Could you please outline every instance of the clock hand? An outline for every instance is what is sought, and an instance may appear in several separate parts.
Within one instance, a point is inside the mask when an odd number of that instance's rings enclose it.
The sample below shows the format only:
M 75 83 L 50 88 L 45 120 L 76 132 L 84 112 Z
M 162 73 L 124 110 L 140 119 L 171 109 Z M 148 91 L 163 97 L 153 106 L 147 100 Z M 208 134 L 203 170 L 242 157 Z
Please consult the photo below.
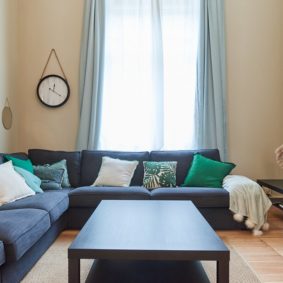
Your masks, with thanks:
M 53 92 L 55 89 L 55 82 L 53 86 Z
M 49 90 L 56 94 L 60 96 L 63 96 L 54 90 L 50 88 L 49 89 Z
M 53 91 L 54 93 L 60 96 L 62 96 L 62 95 L 55 91 Z

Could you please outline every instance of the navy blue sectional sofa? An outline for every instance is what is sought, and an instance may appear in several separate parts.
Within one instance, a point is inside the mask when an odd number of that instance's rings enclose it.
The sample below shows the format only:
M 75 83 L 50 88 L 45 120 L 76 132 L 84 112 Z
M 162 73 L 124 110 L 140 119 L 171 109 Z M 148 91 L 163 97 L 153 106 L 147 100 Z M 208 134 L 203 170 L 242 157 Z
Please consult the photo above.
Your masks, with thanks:
M 177 161 L 177 186 L 181 185 L 184 180 L 193 158 L 194 153 L 198 152 L 209 158 L 220 160 L 218 150 L 172 151 L 136 152 L 92 151 L 73 152 L 53 151 L 37 149 L 31 149 L 28 154 L 16 153 L 12 155 L 24 159 L 30 158 L 34 165 L 51 164 L 66 158 L 69 177 L 72 188 L 67 188 L 55 191 L 49 191 L 19 200 L 15 202 L 0 206 L 0 283 L 15 283 L 20 281 L 64 229 L 81 229 L 102 199 L 161 200 L 192 200 L 197 207 L 214 229 L 242 229 L 243 226 L 235 222 L 229 209 L 229 193 L 222 188 L 160 188 L 150 191 L 142 187 L 143 179 L 143 161 Z M 97 177 L 103 156 L 128 160 L 138 160 L 139 164 L 133 177 L 130 187 L 91 187 Z M 0 154 L 0 164 L 4 160 Z

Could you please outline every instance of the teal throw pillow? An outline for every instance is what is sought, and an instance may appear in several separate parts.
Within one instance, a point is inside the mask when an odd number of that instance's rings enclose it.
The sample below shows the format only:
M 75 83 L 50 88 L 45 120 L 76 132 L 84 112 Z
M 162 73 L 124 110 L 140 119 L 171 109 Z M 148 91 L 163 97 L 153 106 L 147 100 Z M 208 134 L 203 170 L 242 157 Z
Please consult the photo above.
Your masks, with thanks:
M 13 157 L 14 156 L 8 155 L 4 155 L 4 158 L 8 161 L 12 161 L 13 166 L 16 166 L 26 170 L 32 173 L 34 173 L 33 168 L 32 162 L 29 159 L 25 160 Z
M 160 187 L 176 187 L 176 172 L 177 162 L 175 161 L 159 162 L 149 161 L 145 161 L 144 163 L 143 161 L 144 169 L 144 176 L 143 183 L 144 187 L 149 188 L 147 189 L 152 189 Z
M 60 169 L 64 170 L 63 176 L 62 187 L 69 187 L 71 186 L 69 180 L 67 166 L 67 161 L 64 159 L 56 163 L 49 165 L 51 164 L 49 164 L 34 166 L 34 169 L 43 169 L 49 167 L 47 168 L 54 169 Z
M 34 169 L 35 175 L 41 179 L 41 188 L 44 190 L 55 190 L 62 189 L 62 184 L 64 172 L 64 169 L 54 169 L 47 166 L 34 166 Z
M 229 174 L 236 165 L 232 163 L 216 161 L 205 157 L 200 154 L 195 154 L 193 160 L 192 164 L 185 179 L 184 183 L 181 187 L 205 187 L 222 188 L 223 179 Z
M 26 183 L 31 189 L 37 193 L 43 193 L 43 191 L 40 186 L 41 184 L 41 180 L 35 175 L 26 170 L 16 166 L 14 166 L 14 170 L 24 178 Z

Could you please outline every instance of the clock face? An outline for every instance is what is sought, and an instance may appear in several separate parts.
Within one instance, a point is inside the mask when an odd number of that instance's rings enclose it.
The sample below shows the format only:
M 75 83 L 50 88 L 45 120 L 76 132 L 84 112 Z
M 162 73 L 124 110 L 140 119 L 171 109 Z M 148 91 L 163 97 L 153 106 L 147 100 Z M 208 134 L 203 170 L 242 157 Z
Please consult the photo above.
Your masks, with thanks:
M 67 81 L 63 78 L 57 75 L 50 75 L 43 77 L 40 81 L 37 88 L 37 94 L 40 101 L 45 105 L 49 107 L 57 107 L 61 106 L 66 103 L 70 95 L 70 89 Z

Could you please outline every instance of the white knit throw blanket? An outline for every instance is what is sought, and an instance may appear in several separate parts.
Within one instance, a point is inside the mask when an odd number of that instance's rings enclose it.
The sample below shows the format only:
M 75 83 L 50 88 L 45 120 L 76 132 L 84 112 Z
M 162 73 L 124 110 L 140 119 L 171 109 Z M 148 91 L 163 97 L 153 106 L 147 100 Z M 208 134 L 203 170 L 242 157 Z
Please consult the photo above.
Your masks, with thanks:
M 259 185 L 254 181 L 246 177 L 237 175 L 229 175 L 224 178 L 223 183 L 223 188 L 229 192 L 230 200 L 230 204 L 229 208 L 234 214 L 234 219 L 239 222 L 244 221 L 246 218 L 245 223 L 248 229 L 253 229 L 254 235 L 260 235 L 263 233 L 259 230 L 268 230 L 269 226 L 267 222 L 267 214 L 272 204 L 271 202 L 260 185 Z

